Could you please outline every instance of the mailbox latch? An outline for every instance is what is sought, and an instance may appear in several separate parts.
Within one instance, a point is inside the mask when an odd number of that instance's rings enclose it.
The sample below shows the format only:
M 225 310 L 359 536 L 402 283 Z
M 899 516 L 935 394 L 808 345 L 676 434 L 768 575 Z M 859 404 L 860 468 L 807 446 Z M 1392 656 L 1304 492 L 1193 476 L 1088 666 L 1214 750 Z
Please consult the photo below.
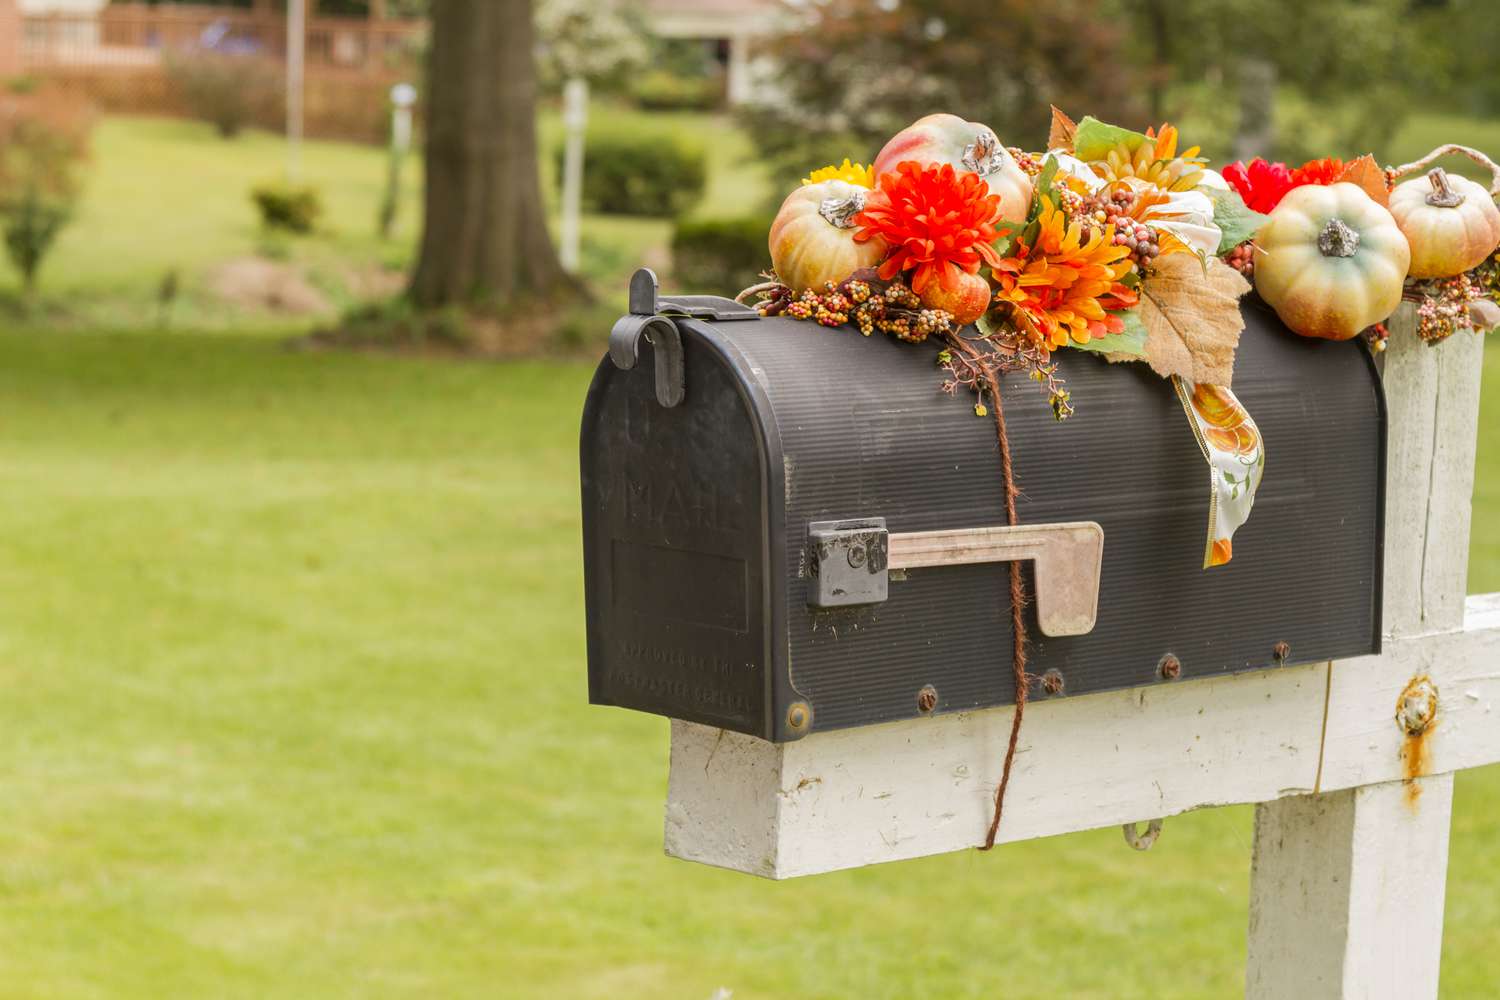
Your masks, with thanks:
M 809 526 L 810 566 L 811 582 L 808 603 L 815 607 L 830 608 L 884 602 L 888 596 L 888 569 L 889 535 L 884 517 L 846 520 L 812 522 Z
M 1041 632 L 1049 636 L 1083 635 L 1091 632 L 1096 622 L 1104 536 L 1102 527 L 1093 521 L 894 533 L 888 533 L 884 517 L 810 523 L 809 528 L 812 580 L 807 601 L 811 607 L 830 608 L 883 602 L 888 599 L 889 571 L 993 562 L 1028 561 L 1033 562 L 1038 622 Z

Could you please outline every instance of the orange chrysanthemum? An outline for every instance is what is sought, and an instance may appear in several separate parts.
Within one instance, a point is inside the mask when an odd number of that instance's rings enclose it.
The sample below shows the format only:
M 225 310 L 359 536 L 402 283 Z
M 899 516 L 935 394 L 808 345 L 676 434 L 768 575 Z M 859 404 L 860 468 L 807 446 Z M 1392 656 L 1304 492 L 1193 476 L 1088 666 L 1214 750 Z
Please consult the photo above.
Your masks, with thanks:
M 995 302 L 1011 306 L 1019 326 L 1041 344 L 1050 348 L 1064 347 L 1071 342 L 1087 343 L 1094 338 L 1124 331 L 1123 320 L 1110 311 L 1128 309 L 1138 304 L 1138 296 L 1119 282 L 1132 268 L 1127 247 L 1115 246 L 1113 226 L 1095 232 L 1085 242 L 1081 225 L 1076 220 L 1070 224 L 1065 214 L 1044 197 L 1039 221 L 1041 228 L 1034 247 L 1020 246 L 1018 255 L 1007 258 L 992 270 L 1000 288 Z
M 960 272 L 977 273 L 981 262 L 995 267 L 1001 259 L 990 244 L 1002 235 L 994 225 L 999 214 L 1000 196 L 990 194 L 987 184 L 975 173 L 955 171 L 950 164 L 923 166 L 915 161 L 902 161 L 893 171 L 882 174 L 863 211 L 854 217 L 856 243 L 882 238 L 893 250 L 878 270 L 881 279 L 890 281 L 905 271 L 912 271 L 911 289 L 920 295 L 935 278 L 945 290 L 956 290 Z
M 1332 185 L 1345 170 L 1345 165 L 1341 159 L 1332 157 L 1310 160 L 1292 172 L 1293 186 L 1314 185 Z

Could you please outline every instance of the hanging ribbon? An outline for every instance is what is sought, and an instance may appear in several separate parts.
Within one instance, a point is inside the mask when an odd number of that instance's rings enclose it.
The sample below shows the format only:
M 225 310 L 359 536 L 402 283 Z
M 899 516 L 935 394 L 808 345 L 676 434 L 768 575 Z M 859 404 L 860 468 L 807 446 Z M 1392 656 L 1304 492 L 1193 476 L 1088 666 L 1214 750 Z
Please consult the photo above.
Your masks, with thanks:
M 1232 559 L 1232 535 L 1249 517 L 1264 470 L 1265 458 L 1263 442 L 1259 430 L 1245 408 L 1228 388 L 1197 383 L 1174 375 L 1174 387 L 1188 417 L 1201 451 L 1209 465 L 1211 482 L 1209 524 L 1203 569 L 1226 564 Z

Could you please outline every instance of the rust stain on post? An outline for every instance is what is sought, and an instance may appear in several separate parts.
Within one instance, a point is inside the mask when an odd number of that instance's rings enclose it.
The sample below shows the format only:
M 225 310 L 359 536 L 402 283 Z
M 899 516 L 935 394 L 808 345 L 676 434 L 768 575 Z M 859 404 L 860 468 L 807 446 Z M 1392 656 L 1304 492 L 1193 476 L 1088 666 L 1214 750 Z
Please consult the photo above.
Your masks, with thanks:
M 1415 809 L 1422 790 L 1416 780 L 1425 775 L 1430 763 L 1429 738 L 1436 724 L 1439 699 L 1437 687 L 1428 675 L 1423 674 L 1412 677 L 1398 699 L 1394 720 L 1406 736 L 1402 752 L 1408 805 Z

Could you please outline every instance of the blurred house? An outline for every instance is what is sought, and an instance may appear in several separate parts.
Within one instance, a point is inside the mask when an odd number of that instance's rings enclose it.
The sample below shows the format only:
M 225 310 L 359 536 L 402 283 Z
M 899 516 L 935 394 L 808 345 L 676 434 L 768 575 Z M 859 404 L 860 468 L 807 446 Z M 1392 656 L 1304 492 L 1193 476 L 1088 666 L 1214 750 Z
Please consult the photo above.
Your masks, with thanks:
M 105 110 L 127 113 L 178 114 L 186 112 L 170 66 L 175 53 L 214 53 L 244 58 L 284 59 L 287 32 L 283 0 L 250 0 L 164 4 L 99 0 L 0 0 L 0 77 L 34 76 L 83 92 Z M 396 16 L 394 11 L 412 9 L 405 0 L 368 0 L 360 5 L 341 0 L 308 0 L 306 48 L 306 119 L 308 134 L 369 139 L 383 138 L 387 115 L 386 93 L 393 82 L 414 79 L 426 31 L 425 18 Z M 757 95 L 757 79 L 765 77 L 751 53 L 755 40 L 777 30 L 785 8 L 779 0 L 631 0 L 649 31 L 658 37 L 701 46 L 705 61 L 724 82 L 725 99 L 740 104 Z M 353 9 L 364 14 L 327 13 Z
M 751 50 L 757 38 L 777 30 L 784 9 L 779 0 L 640 0 L 643 18 L 650 33 L 662 38 L 701 42 L 709 51 L 709 55 L 722 66 L 725 76 L 726 97 L 731 104 L 743 103 L 755 96 L 757 76 Z
M 29 75 L 83 92 L 105 110 L 129 113 L 180 114 L 186 110 L 171 73 L 174 54 L 220 55 L 245 60 L 282 60 L 286 51 L 287 27 L 282 0 L 248 0 L 220 3 L 155 4 L 101 0 L 0 0 L 0 76 Z M 387 93 L 393 82 L 414 79 L 426 26 L 422 19 L 389 16 L 386 0 L 369 0 L 364 16 L 339 16 L 320 13 L 318 0 L 308 0 L 305 112 L 308 134 L 369 139 L 383 138 L 387 117 Z M 281 121 L 268 110 L 267 126 L 279 127 Z

